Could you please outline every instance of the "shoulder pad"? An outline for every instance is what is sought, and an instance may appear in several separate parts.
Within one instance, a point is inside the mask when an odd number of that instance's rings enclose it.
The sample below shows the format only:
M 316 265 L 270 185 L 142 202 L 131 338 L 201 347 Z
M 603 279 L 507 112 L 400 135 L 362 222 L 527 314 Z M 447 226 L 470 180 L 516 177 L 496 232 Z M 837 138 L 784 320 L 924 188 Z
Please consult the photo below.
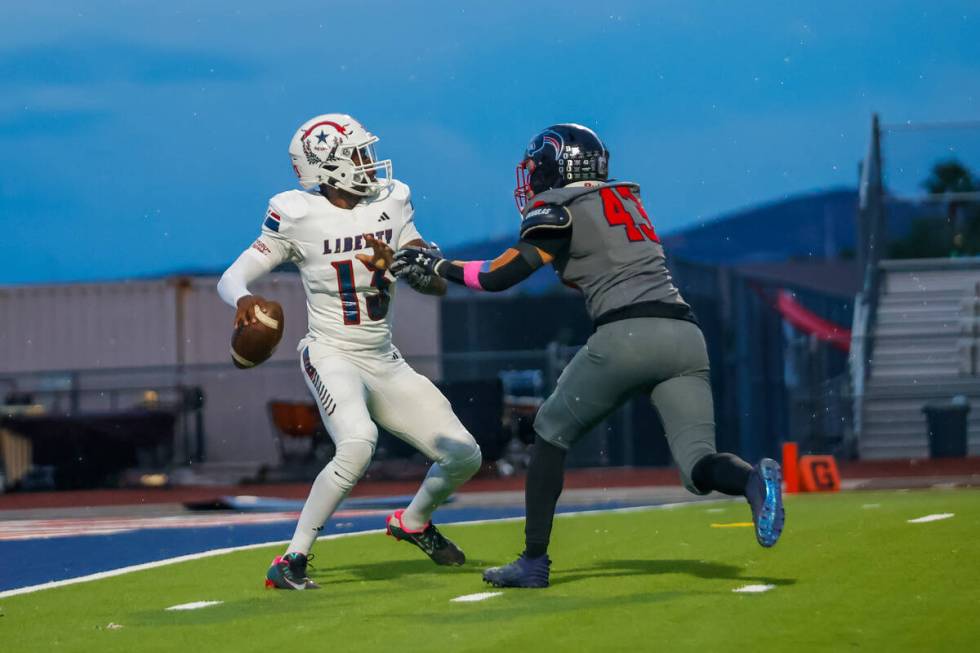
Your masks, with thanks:
M 604 185 L 611 188 L 621 186 L 625 186 L 630 188 L 634 192 L 639 193 L 640 189 L 640 185 L 634 182 L 624 181 L 611 181 Z
M 284 231 L 289 223 L 305 216 L 310 209 L 305 192 L 299 191 L 288 191 L 274 196 L 270 200 L 263 223 L 264 230 L 280 233 Z
M 613 188 L 619 186 L 629 186 L 634 192 L 639 193 L 639 186 L 632 182 L 612 180 L 607 182 L 585 186 L 572 186 L 550 189 L 535 195 L 536 201 L 565 206 L 570 206 L 582 198 L 607 188 Z
M 391 198 L 405 202 L 410 201 L 411 197 L 411 192 L 408 185 L 396 179 L 393 179 L 390 188 Z
M 541 205 L 533 206 L 527 210 L 523 217 L 520 232 L 521 238 L 535 231 L 567 229 L 572 224 L 572 217 L 570 212 L 566 207 L 554 204 L 543 204 Z
M 299 219 L 304 217 L 309 211 L 309 203 L 306 192 L 297 190 L 291 190 L 275 195 L 269 202 L 270 209 L 276 212 L 284 219 Z
M 387 201 L 389 200 L 403 204 L 411 204 L 411 192 L 409 187 L 404 183 L 394 178 L 391 183 L 372 197 L 370 201 Z

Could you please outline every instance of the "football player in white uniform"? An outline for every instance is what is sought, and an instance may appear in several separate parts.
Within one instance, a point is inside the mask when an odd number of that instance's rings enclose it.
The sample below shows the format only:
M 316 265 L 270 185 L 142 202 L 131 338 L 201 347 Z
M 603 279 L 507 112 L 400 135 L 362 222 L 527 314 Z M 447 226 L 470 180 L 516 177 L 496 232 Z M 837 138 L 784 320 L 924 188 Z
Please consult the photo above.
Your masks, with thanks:
M 325 114 L 305 122 L 293 137 L 288 151 L 303 190 L 289 190 L 271 198 L 259 238 L 226 270 L 217 287 L 222 298 L 236 309 L 235 326 L 253 321 L 266 300 L 250 293 L 246 285 L 288 260 L 298 265 L 307 297 L 309 332 L 300 343 L 302 373 L 336 448 L 336 455 L 316 478 L 286 553 L 274 559 L 265 584 L 282 589 L 316 588 L 306 572 L 309 552 L 324 524 L 369 466 L 375 448 L 379 424 L 434 461 L 410 506 L 387 517 L 388 534 L 416 545 L 439 565 L 462 565 L 465 554 L 431 524 L 431 512 L 481 467 L 480 447 L 453 412 L 448 401 L 428 379 L 412 370 L 392 344 L 388 310 L 395 288 L 387 270 L 392 249 L 426 245 L 415 226 L 409 187 L 393 178 L 391 160 L 378 160 L 373 145 L 379 140 L 349 115 Z M 444 279 L 417 274 L 408 281 L 417 291 L 442 295 L 445 291 Z

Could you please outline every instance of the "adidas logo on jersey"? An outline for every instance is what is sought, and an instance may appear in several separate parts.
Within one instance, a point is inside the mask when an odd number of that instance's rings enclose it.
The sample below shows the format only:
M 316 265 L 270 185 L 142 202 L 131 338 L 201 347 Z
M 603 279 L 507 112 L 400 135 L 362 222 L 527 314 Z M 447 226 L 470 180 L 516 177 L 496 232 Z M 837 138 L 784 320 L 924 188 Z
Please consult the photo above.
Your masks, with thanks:
M 382 213 L 378 220 L 379 222 L 384 221 L 390 221 L 390 216 L 387 215 L 387 213 L 383 212 Z

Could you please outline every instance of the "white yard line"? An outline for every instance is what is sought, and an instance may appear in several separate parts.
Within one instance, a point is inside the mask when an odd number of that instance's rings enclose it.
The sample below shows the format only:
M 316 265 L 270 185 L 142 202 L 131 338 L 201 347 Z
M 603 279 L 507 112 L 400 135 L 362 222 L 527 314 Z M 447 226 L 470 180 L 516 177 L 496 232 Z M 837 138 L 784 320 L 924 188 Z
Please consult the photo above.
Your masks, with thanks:
M 775 588 L 775 585 L 769 584 L 754 584 L 752 585 L 747 585 L 731 590 L 736 593 L 762 593 L 767 592 Z
M 183 604 L 171 606 L 164 609 L 167 611 L 180 611 L 195 610 L 216 605 L 222 604 L 224 601 L 216 600 L 212 600 L 208 601 L 199 601 Z
M 913 519 L 907 520 L 907 523 L 915 524 L 933 522 L 948 519 L 954 517 L 954 513 L 943 513 L 939 514 L 932 514 Z
M 237 552 L 285 544 L 289 540 L 284 540 L 217 549 L 134 565 L 87 575 L 8 590 L 0 592 L 0 599 L 44 590 L 113 577 L 135 572 Z M 599 509 L 557 514 L 556 518 L 609 513 L 628 513 L 669 509 L 687 505 L 727 502 L 736 500 L 736 498 L 715 500 L 679 502 L 652 506 L 643 506 L 609 509 Z M 475 525 L 491 523 L 504 523 L 524 520 L 523 516 L 468 521 L 460 522 L 451 522 L 447 525 L 458 526 Z M 319 536 L 318 541 L 329 540 L 364 535 L 384 533 L 384 529 L 372 530 Z
M 504 592 L 484 592 L 459 596 L 450 600 L 450 602 L 457 602 L 461 603 L 466 602 L 479 602 L 494 597 L 502 595 Z

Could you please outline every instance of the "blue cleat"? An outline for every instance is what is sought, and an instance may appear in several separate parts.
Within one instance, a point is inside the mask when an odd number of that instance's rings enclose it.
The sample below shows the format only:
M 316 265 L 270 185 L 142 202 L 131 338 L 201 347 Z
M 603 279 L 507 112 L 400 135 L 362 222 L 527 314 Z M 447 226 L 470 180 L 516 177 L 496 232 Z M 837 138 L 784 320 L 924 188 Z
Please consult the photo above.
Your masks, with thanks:
M 483 574 L 483 580 L 495 587 L 544 588 L 549 586 L 550 567 L 551 561 L 547 555 L 535 558 L 528 558 L 523 552 L 518 559 L 511 563 L 504 566 L 487 569 Z
M 782 500 L 781 469 L 777 461 L 764 457 L 752 470 L 746 490 L 746 496 L 751 508 L 757 541 L 762 546 L 768 548 L 776 544 L 782 532 L 785 519 L 785 513 Z

